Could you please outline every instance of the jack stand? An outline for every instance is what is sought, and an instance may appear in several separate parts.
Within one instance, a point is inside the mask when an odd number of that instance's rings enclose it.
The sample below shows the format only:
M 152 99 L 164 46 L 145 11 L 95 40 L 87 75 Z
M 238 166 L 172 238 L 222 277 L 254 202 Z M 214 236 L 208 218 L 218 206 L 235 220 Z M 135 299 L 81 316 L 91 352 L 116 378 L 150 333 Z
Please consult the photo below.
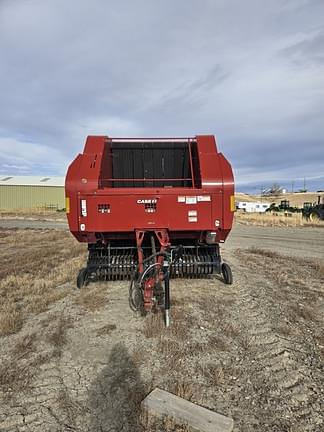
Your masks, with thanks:
M 169 262 L 165 259 L 163 265 L 165 272 L 164 280 L 165 290 L 165 324 L 167 328 L 170 326 L 170 292 L 169 273 Z

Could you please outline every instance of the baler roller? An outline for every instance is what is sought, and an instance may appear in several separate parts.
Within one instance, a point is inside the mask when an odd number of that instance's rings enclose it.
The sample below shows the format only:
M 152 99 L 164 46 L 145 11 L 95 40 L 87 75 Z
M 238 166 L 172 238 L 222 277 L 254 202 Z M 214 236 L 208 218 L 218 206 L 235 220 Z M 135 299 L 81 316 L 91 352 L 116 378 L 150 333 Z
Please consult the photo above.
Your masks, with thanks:
M 90 245 L 87 267 L 88 274 L 99 280 L 125 280 L 130 279 L 138 267 L 138 255 L 136 247 L 106 247 L 94 245 Z M 200 278 L 215 274 L 219 274 L 221 270 L 221 261 L 217 245 L 208 247 L 200 246 L 183 246 L 184 251 L 182 258 L 172 264 L 169 275 L 173 278 Z M 143 247 L 143 253 L 145 258 L 149 257 L 152 249 Z

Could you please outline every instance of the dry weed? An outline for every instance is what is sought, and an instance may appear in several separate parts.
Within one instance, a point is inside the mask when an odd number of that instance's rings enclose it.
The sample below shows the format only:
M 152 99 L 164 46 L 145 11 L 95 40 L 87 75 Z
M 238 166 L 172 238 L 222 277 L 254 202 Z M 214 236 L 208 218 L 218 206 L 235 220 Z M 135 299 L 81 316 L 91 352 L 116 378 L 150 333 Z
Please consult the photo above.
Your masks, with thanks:
M 160 336 L 157 346 L 157 351 L 165 357 L 170 359 L 174 362 L 175 362 L 183 357 L 183 349 L 182 345 L 178 342 L 165 336 Z
M 31 369 L 28 364 L 24 364 L 20 362 L 13 358 L 9 358 L 1 361 L 0 366 L 0 386 L 1 392 L 6 398 L 10 398 L 14 394 L 20 392 L 28 391 L 33 375 L 32 367 Z
M 3 209 L 5 208 L 0 209 L 0 217 L 7 218 L 5 217 L 16 218 L 32 217 L 39 218 L 45 218 L 58 219 L 58 218 L 62 219 L 66 217 L 64 212 L 48 208 L 44 207 L 27 208 L 27 209 L 22 208 L 20 209 Z
M 224 384 L 226 375 L 225 368 L 222 366 L 209 363 L 209 364 L 205 365 L 201 368 L 203 374 L 207 379 L 210 384 L 214 386 L 220 386 Z
M 96 335 L 98 336 L 107 335 L 109 334 L 117 328 L 115 324 L 108 324 L 98 329 Z
M 306 321 L 312 321 L 316 322 L 317 320 L 317 316 L 315 312 L 314 308 L 310 307 L 311 306 L 306 306 L 299 304 L 292 304 L 294 305 L 289 305 L 287 309 L 287 317 L 291 322 L 295 323 L 299 322 L 300 318 L 304 319 Z
M 151 313 L 145 317 L 145 319 L 143 327 L 143 333 L 146 338 L 150 338 L 157 337 L 163 333 L 164 333 L 165 329 L 164 317 L 163 317 L 162 313 L 154 313 L 156 314 Z
M 227 351 L 229 347 L 223 337 L 216 335 L 212 335 L 210 336 L 209 337 L 209 345 L 211 350 L 214 351 Z
M 280 255 L 274 251 L 262 249 L 255 247 L 251 247 L 247 250 L 252 254 L 260 255 L 262 256 L 270 258 L 280 258 Z
M 32 353 L 35 350 L 36 333 L 31 333 L 21 338 L 17 341 L 13 350 L 13 354 L 14 358 L 18 358 L 19 359 L 24 358 Z
M 147 414 L 145 411 L 141 415 L 140 420 L 145 432 L 191 432 L 192 430 L 186 423 L 180 424 L 170 417 L 164 417 L 160 419 Z
M 236 338 L 239 335 L 240 331 L 239 326 L 233 323 L 228 323 L 224 325 L 223 330 L 223 334 L 228 337 L 232 338 Z
M 195 393 L 192 383 L 188 382 L 179 382 L 174 385 L 174 388 L 172 392 L 173 393 L 177 396 L 178 396 L 188 401 L 192 401 Z
M 88 286 L 80 290 L 80 293 L 74 301 L 86 311 L 93 312 L 100 309 L 106 304 L 107 304 L 108 300 L 104 291 L 104 286 L 103 285 L 99 286 Z
M 27 315 L 33 313 L 39 313 L 45 311 L 53 303 L 67 295 L 68 291 L 63 285 L 75 279 L 78 270 L 82 265 L 85 258 L 85 245 L 79 245 L 68 232 L 51 231 L 17 230 L 15 231 L 1 231 L 0 243 L 4 237 L 5 248 L 0 249 L 0 259 L 2 263 L 0 270 L 0 294 L 2 301 L 0 307 L 0 336 L 14 333 L 20 330 Z
M 274 329 L 279 335 L 286 336 L 292 335 L 294 332 L 292 326 L 291 326 L 287 323 L 283 323 L 285 324 L 280 324 L 276 327 Z
M 6 357 L 1 359 L 0 364 L 0 392 L 4 398 L 9 399 L 21 392 L 25 393 L 29 392 L 32 381 L 38 370 L 40 365 L 41 365 L 48 361 L 48 354 L 43 354 L 35 353 L 35 344 L 36 334 L 30 334 L 18 340 L 16 344 L 10 352 L 8 352 Z
M 234 367 L 227 365 L 209 363 L 201 367 L 202 373 L 207 379 L 210 385 L 217 387 L 221 386 L 226 383 L 228 384 L 229 382 L 236 381 L 239 377 L 239 370 Z
M 312 222 L 302 217 L 301 213 L 261 213 L 253 213 L 235 212 L 235 221 L 236 221 L 242 224 L 249 225 L 271 226 L 306 227 L 324 227 L 324 221 Z
M 22 327 L 23 323 L 22 312 L 16 307 L 14 303 L 6 303 L 0 310 L 0 336 L 4 336 L 18 332 Z
M 71 319 L 63 316 L 60 316 L 57 322 L 52 323 L 54 327 L 48 337 L 49 342 L 53 345 L 53 357 L 60 357 L 62 353 L 62 347 L 66 344 L 67 340 L 67 330 L 72 327 L 72 323 Z

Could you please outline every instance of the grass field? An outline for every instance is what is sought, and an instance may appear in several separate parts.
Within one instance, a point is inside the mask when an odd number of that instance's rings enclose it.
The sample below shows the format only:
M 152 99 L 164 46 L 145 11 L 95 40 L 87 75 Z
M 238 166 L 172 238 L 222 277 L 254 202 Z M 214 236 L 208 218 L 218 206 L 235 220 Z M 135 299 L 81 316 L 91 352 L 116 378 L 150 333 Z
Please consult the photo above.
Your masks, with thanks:
M 289 213 L 287 214 L 278 212 L 257 213 L 248 213 L 237 211 L 235 214 L 235 221 L 242 224 L 252 225 L 269 226 L 277 227 L 281 226 L 286 227 L 324 227 L 324 221 L 320 221 L 314 222 L 303 218 L 301 213 Z

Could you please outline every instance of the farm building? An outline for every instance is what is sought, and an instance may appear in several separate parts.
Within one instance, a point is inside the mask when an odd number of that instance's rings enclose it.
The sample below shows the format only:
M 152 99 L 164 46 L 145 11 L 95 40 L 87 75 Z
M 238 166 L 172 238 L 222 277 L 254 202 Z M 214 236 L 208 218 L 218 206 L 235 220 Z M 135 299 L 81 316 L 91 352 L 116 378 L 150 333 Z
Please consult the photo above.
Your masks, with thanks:
M 65 208 L 64 177 L 26 176 L 0 176 L 0 210 L 6 210 L 23 209 L 44 208 L 61 209 Z

